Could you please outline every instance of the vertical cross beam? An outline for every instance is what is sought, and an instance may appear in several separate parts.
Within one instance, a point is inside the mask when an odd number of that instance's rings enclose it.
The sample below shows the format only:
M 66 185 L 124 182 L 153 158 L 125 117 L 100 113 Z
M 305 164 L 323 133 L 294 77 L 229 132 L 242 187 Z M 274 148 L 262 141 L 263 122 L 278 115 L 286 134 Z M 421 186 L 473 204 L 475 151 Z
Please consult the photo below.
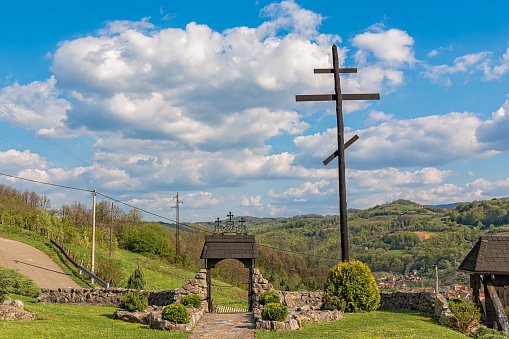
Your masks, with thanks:
M 357 73 L 357 68 L 339 68 L 337 45 L 332 45 L 333 69 L 315 69 L 314 74 L 321 74 L 334 73 L 335 95 L 326 94 L 312 95 L 296 95 L 296 102 L 305 101 L 336 101 L 337 133 L 338 149 L 330 155 L 327 159 L 322 162 L 326 165 L 336 157 L 338 157 L 339 191 L 340 227 L 341 241 L 342 261 L 349 261 L 349 247 L 348 240 L 347 217 L 346 186 L 346 171 L 344 150 L 359 138 L 356 135 L 346 142 L 344 138 L 344 127 L 342 105 L 342 100 L 380 100 L 379 93 L 355 94 L 342 94 L 340 83 L 340 73 Z

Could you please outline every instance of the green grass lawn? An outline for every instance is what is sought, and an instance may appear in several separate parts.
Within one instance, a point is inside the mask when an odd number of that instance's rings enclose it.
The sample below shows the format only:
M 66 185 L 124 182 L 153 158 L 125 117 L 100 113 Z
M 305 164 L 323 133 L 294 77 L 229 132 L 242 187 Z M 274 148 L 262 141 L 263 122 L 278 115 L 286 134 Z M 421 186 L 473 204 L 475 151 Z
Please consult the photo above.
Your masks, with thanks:
M 38 304 L 35 298 L 26 297 L 15 295 L 12 299 L 21 299 L 25 304 L 25 310 L 36 313 L 38 320 L 30 321 L 0 321 L 0 338 L 7 338 L 116 338 L 187 338 L 190 332 L 171 332 L 152 330 L 146 326 L 138 324 L 133 324 L 118 320 L 111 319 L 117 307 L 78 305 L 52 304 Z
M 375 338 L 422 338 L 437 339 L 470 338 L 445 326 L 438 325 L 432 316 L 413 311 L 403 310 L 395 310 L 393 311 L 377 311 L 369 313 L 364 313 L 346 314 L 344 319 L 336 322 L 322 323 L 316 323 L 305 325 L 301 331 L 276 332 L 256 331 L 256 339 L 267 338 L 356 338 L 360 339 Z

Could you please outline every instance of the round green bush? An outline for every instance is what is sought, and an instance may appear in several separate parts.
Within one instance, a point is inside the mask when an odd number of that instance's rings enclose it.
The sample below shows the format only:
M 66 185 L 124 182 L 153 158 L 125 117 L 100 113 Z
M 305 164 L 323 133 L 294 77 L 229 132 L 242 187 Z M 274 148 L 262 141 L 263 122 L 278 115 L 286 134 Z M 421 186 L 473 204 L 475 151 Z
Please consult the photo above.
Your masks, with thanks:
M 168 320 L 178 324 L 184 324 L 189 322 L 189 315 L 190 315 L 185 306 L 181 304 L 172 304 L 165 307 L 162 312 L 162 319 L 164 320 Z
M 345 311 L 350 312 L 369 312 L 375 310 L 379 307 L 380 299 L 379 290 L 368 266 L 361 262 L 356 260 L 351 260 L 347 262 L 340 262 L 329 271 L 325 285 L 324 291 L 331 296 L 335 296 L 346 303 L 345 307 Z
M 258 301 L 260 305 L 265 305 L 271 303 L 280 303 L 280 298 L 278 293 L 269 291 L 265 291 L 267 292 L 262 293 L 259 298 L 259 301 Z
M 286 307 L 280 303 L 279 302 L 277 303 L 269 303 L 264 306 L 263 310 L 261 315 L 263 320 L 278 321 L 282 321 L 282 322 L 286 321 L 287 315 L 288 315 L 288 311 Z
M 191 306 L 195 308 L 200 308 L 201 304 L 201 299 L 198 295 L 194 294 L 190 294 L 183 297 L 181 301 L 181 304 L 185 306 Z

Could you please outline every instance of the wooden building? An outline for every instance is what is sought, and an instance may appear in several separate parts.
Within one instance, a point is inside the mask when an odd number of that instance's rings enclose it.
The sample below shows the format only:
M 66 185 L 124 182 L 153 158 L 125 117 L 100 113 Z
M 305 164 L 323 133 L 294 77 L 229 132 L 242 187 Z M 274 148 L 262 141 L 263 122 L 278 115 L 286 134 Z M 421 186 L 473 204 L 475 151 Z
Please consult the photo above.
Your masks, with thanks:
M 509 332 L 509 324 L 504 309 L 505 306 L 509 306 L 509 236 L 481 236 L 478 241 L 463 260 L 457 270 L 463 272 L 470 274 L 470 285 L 473 290 L 473 301 L 480 306 L 484 314 L 487 327 Z M 479 297 L 479 293 L 482 288 L 484 289 L 485 299 L 484 306 Z

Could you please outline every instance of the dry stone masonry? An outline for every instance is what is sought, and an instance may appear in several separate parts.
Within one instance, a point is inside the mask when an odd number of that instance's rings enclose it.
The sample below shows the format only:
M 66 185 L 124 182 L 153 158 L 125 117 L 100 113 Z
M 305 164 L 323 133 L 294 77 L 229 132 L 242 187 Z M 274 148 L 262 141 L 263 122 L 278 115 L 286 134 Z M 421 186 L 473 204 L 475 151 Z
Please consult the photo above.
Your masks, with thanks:
M 96 287 L 92 289 L 61 289 L 51 289 L 41 288 L 42 292 L 38 299 L 43 303 L 59 303 L 80 304 L 103 305 L 118 306 L 122 298 L 128 293 L 135 290 L 120 288 L 108 288 L 104 289 Z M 148 301 L 149 305 L 162 306 L 180 302 L 183 296 L 190 294 L 198 294 L 202 300 L 206 300 L 206 289 L 205 270 L 201 269 L 194 279 L 190 279 L 188 284 L 174 290 L 160 291 L 149 291 L 149 296 Z
M 435 314 L 435 301 L 429 292 L 380 292 L 381 299 L 379 309 L 383 310 L 398 309 L 403 309 L 416 310 L 423 313 L 431 314 Z

